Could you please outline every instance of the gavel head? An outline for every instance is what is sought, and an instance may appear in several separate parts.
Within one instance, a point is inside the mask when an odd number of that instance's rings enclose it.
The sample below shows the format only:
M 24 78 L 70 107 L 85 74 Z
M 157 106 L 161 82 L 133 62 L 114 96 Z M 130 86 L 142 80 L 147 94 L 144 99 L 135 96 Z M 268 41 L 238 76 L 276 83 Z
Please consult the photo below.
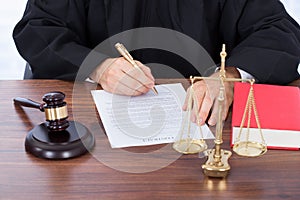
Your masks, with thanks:
M 67 120 L 68 117 L 67 106 L 66 102 L 64 102 L 65 96 L 65 94 L 61 92 L 51 92 L 44 95 L 43 98 L 44 103 L 43 106 L 45 113 L 47 124 L 47 128 L 52 131 L 62 131 L 68 128 L 69 127 L 69 123 Z

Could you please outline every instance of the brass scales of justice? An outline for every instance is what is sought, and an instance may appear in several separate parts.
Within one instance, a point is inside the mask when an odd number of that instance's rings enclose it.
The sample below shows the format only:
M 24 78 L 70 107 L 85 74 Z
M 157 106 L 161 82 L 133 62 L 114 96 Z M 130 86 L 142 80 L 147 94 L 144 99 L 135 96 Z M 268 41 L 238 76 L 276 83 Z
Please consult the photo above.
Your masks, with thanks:
M 267 146 L 264 139 L 259 121 L 258 112 L 257 112 L 253 89 L 254 79 L 249 79 L 227 78 L 225 68 L 225 59 L 227 55 L 225 48 L 225 44 L 223 44 L 221 54 L 220 52 L 221 60 L 221 65 L 218 78 L 193 76 L 190 77 L 191 84 L 188 95 L 188 100 L 187 109 L 183 120 L 183 124 L 179 134 L 172 147 L 177 151 L 184 154 L 203 153 L 208 156 L 206 163 L 202 165 L 203 173 L 209 177 L 218 177 L 223 178 L 227 176 L 230 170 L 230 165 L 228 164 L 228 160 L 232 154 L 230 150 L 220 149 L 223 142 L 222 137 L 223 123 L 222 116 L 225 97 L 225 88 L 224 84 L 226 81 L 239 82 L 247 82 L 251 85 L 240 126 L 239 133 L 233 145 L 233 151 L 241 156 L 250 157 L 255 157 L 263 155 L 267 150 Z M 220 85 L 217 101 L 218 105 L 218 114 L 214 144 L 216 145 L 211 149 L 207 149 L 208 147 L 204 139 L 200 122 L 196 113 L 196 125 L 200 135 L 200 137 L 195 137 L 195 130 L 192 131 L 191 124 L 191 117 L 193 110 L 193 106 L 199 109 L 197 100 L 195 99 L 194 86 L 194 82 L 198 80 L 206 80 L 219 81 Z M 250 122 L 252 113 L 252 109 L 254 114 L 261 141 L 249 141 L 250 133 Z M 242 133 L 246 135 L 245 140 L 241 140 Z M 243 128 L 247 128 L 245 133 L 243 132 Z M 247 122 L 246 127 L 245 126 L 246 120 Z M 193 136 L 191 132 L 194 132 Z

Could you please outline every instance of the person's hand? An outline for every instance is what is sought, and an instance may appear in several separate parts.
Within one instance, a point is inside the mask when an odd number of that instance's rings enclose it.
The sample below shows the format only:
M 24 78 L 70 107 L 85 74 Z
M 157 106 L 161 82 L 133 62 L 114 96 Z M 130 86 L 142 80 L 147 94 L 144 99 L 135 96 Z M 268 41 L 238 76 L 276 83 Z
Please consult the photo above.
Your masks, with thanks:
M 192 113 L 191 120 L 200 124 L 203 125 L 207 119 L 210 113 L 211 113 L 210 117 L 207 123 L 212 126 L 216 125 L 218 116 L 218 99 L 220 86 L 220 82 L 215 80 L 200 80 L 202 81 L 195 82 L 193 87 L 194 89 L 194 98 L 196 102 L 194 103 Z M 232 103 L 233 99 L 233 95 L 234 83 L 225 81 L 224 85 L 225 87 L 225 96 L 223 111 L 222 116 L 222 120 L 225 120 L 228 113 L 229 108 Z M 240 75 L 237 69 L 233 67 L 226 67 L 226 78 L 240 78 Z M 187 97 L 183 106 L 183 110 L 187 109 L 188 98 Z M 219 72 L 216 72 L 209 77 L 218 78 L 219 76 Z M 187 94 L 189 95 L 189 89 Z
M 116 94 L 126 95 L 131 96 L 135 96 L 143 94 L 148 92 L 154 85 L 154 79 L 149 68 L 144 65 L 138 61 L 135 61 L 138 65 L 141 70 L 134 67 L 126 60 L 122 57 L 117 58 L 109 58 L 102 62 L 93 72 L 90 76 L 90 78 L 100 84 L 104 90 Z

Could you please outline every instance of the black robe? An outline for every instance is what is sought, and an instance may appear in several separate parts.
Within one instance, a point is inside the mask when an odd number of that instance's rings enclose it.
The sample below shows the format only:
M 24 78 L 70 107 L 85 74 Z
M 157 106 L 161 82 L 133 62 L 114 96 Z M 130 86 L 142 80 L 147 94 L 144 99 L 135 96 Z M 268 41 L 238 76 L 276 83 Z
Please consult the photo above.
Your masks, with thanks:
M 18 50 L 25 60 L 32 66 L 33 78 L 51 78 L 69 80 L 74 80 L 81 64 L 92 49 L 109 37 L 124 31 L 141 27 L 160 27 L 175 30 L 187 35 L 204 47 L 216 64 L 220 62 L 221 45 L 225 43 L 227 47 L 227 66 L 238 67 L 251 74 L 262 83 L 285 84 L 299 78 L 297 70 L 300 59 L 300 26 L 287 13 L 279 0 L 56 0 L 29 0 L 23 17 L 14 29 L 13 36 Z M 173 67 L 186 77 L 190 75 L 199 75 L 192 65 L 183 58 L 167 51 L 156 49 L 144 49 L 133 52 L 134 58 L 144 63 L 159 63 Z M 78 78 L 85 79 L 99 63 L 108 56 L 100 54 Z

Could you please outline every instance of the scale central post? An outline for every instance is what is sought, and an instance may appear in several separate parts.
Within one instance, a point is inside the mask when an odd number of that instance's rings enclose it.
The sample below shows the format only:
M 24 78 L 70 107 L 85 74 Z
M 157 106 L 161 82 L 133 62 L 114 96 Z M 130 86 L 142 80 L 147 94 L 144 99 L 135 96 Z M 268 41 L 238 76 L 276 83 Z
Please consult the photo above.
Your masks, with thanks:
M 208 158 L 206 163 L 202 165 L 202 168 L 205 175 L 211 177 L 226 177 L 230 169 L 230 167 L 228 163 L 228 160 L 232 153 L 229 151 L 221 149 L 221 146 L 223 142 L 222 136 L 223 124 L 222 117 L 223 113 L 223 109 L 225 98 L 225 88 L 224 83 L 226 80 L 225 63 L 225 59 L 227 55 L 226 51 L 225 50 L 225 45 L 223 45 L 222 50 L 220 54 L 221 58 L 221 67 L 219 72 L 219 76 L 220 86 L 218 100 L 218 118 L 216 127 L 216 131 L 215 148 L 213 149 L 206 150 L 206 155 L 207 153 Z

